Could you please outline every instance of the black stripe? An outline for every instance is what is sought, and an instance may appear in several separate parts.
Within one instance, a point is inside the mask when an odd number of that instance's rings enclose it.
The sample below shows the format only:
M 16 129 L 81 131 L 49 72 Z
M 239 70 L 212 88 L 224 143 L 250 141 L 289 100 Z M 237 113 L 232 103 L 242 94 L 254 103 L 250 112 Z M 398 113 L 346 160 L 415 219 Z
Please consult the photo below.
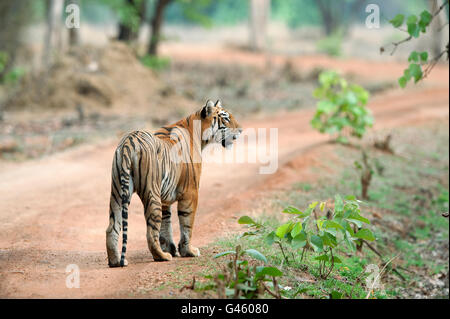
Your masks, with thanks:
M 191 212 L 179 211 L 178 212 L 178 216 L 187 217 L 191 215 Z

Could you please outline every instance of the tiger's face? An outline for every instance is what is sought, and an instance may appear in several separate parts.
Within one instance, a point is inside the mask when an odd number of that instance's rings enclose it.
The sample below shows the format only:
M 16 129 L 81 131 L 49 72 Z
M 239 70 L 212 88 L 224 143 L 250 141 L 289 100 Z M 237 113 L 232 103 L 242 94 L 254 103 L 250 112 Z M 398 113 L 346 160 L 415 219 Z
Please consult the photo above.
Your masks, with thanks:
M 219 143 L 225 148 L 230 148 L 233 144 L 234 140 L 236 140 L 242 132 L 242 128 L 230 112 L 223 108 L 219 99 L 215 104 L 212 101 L 208 100 L 206 104 L 202 109 L 200 113 L 202 120 L 202 139 L 205 144 L 215 143 Z

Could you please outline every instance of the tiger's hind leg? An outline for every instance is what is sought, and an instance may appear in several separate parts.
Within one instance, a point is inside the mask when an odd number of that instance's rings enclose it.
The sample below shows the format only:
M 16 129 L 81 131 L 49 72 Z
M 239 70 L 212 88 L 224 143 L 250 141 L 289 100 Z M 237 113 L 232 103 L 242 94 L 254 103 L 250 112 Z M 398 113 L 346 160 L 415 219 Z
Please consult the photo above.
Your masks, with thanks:
M 149 196 L 144 205 L 145 209 L 145 216 L 147 227 L 147 240 L 149 249 L 155 261 L 168 261 L 172 260 L 172 256 L 170 253 L 164 252 L 161 248 L 159 240 L 162 220 L 162 208 L 159 196 L 156 198 L 153 196 Z
M 111 267 L 120 267 L 120 256 L 118 248 L 118 240 L 122 225 L 122 209 L 115 197 L 114 193 L 112 192 L 110 202 L 109 225 L 106 231 L 106 243 L 108 258 L 108 265 Z M 127 264 L 127 262 L 124 263 Z
M 170 206 L 162 206 L 162 221 L 160 233 L 159 238 L 160 245 L 163 251 L 170 253 L 173 257 L 178 256 L 176 246 L 174 242 L 173 237 L 171 221 L 171 210 Z
M 180 228 L 180 241 L 178 246 L 179 252 L 182 257 L 196 257 L 200 256 L 200 250 L 197 248 L 191 245 L 192 231 L 194 220 L 195 215 L 197 207 L 197 196 L 191 196 L 178 201 L 178 213 Z

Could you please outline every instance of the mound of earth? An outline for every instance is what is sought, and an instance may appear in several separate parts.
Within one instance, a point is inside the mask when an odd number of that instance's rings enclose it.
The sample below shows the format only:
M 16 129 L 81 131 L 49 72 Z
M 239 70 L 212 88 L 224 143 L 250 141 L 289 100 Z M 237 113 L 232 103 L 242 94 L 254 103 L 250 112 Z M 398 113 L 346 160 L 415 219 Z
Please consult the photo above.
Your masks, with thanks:
M 101 48 L 86 46 L 74 48 L 58 58 L 52 67 L 48 70 L 26 76 L 23 81 L 19 90 L 6 104 L 6 110 L 14 110 L 27 109 L 31 110 L 52 109 L 72 109 L 81 107 L 88 109 L 117 108 L 127 110 L 154 110 L 166 104 L 185 108 L 185 98 L 174 95 L 170 97 L 171 103 L 161 96 L 165 86 L 158 78 L 154 72 L 141 64 L 134 53 L 126 44 L 118 42 L 111 42 L 108 46 Z

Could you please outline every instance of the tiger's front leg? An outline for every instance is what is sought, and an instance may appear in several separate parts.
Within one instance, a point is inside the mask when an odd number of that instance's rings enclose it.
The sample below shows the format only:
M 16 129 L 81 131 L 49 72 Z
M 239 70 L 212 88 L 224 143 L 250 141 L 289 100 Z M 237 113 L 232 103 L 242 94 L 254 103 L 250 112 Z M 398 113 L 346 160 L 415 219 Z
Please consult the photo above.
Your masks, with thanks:
M 199 249 L 191 245 L 192 231 L 194 220 L 195 215 L 197 207 L 197 196 L 194 198 L 188 198 L 178 201 L 178 213 L 180 228 L 180 241 L 178 247 L 179 252 L 182 257 L 197 257 L 201 255 Z
M 173 239 L 172 227 L 171 222 L 171 210 L 170 206 L 166 206 L 162 205 L 162 221 L 159 239 L 162 251 L 170 253 L 173 257 L 177 256 L 177 249 Z

